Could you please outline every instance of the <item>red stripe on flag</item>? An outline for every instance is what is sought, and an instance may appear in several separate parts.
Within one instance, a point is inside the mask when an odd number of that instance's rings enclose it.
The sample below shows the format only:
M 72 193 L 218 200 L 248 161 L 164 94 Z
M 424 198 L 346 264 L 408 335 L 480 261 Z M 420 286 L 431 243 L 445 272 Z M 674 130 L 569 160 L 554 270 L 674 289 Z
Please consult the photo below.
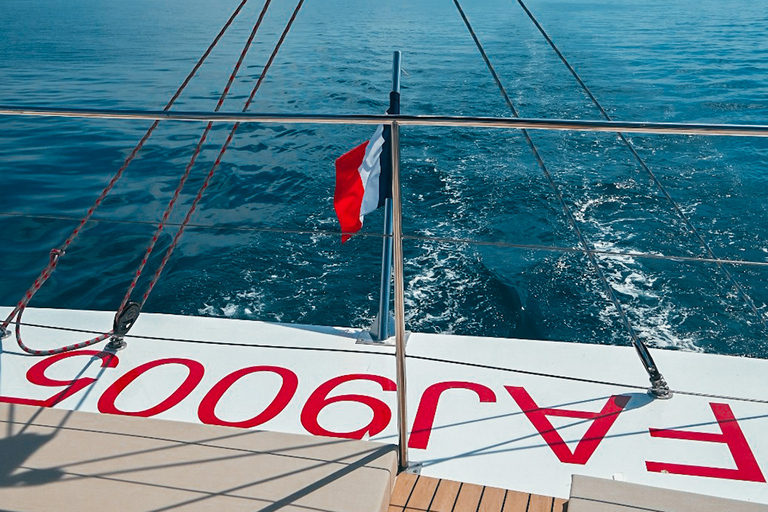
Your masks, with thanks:
M 359 171 L 360 166 L 364 158 L 368 142 L 365 142 L 339 157 L 336 161 L 336 183 L 334 197 L 334 207 L 343 233 L 355 233 L 363 227 L 360 217 L 360 211 L 363 198 L 365 192 Z M 352 234 L 342 234 L 342 243 L 346 242 Z

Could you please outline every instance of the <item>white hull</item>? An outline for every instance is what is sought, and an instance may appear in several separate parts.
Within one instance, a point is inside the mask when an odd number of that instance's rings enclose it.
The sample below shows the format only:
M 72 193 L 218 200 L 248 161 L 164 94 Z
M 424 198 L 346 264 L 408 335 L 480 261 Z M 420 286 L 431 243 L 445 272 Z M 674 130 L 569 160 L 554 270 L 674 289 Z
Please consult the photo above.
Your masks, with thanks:
M 425 475 L 566 498 L 573 473 L 768 504 L 768 390 L 764 384 L 768 360 L 655 350 L 652 354 L 676 395 L 670 400 L 651 400 L 643 389 L 649 382 L 633 348 L 552 342 L 412 333 L 407 345 L 408 422 L 421 430 L 410 435 L 410 459 L 422 463 Z M 46 358 L 26 356 L 18 348 L 13 337 L 3 340 L 0 356 L 0 400 L 4 402 L 51 406 L 70 380 L 78 379 L 70 395 L 55 404 L 55 408 L 130 414 L 196 423 L 237 424 L 286 433 L 347 435 L 397 443 L 393 348 L 359 344 L 360 330 L 288 325 L 215 318 L 189 317 L 143 313 L 131 332 L 127 348 L 112 356 L 89 357 L 104 344 L 71 354 Z M 112 312 L 29 309 L 24 316 L 24 323 L 94 330 L 110 328 Z M 28 346 L 46 349 L 88 339 L 87 334 L 25 326 L 22 333 Z M 570 412 L 536 411 L 536 407 Z

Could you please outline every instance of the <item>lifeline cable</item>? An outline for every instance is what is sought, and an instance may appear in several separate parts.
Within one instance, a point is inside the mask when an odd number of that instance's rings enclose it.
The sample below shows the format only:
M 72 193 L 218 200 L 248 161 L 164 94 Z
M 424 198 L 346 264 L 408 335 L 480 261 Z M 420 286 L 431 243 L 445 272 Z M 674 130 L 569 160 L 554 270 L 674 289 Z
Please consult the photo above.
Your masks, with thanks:
M 316 229 L 290 229 L 275 227 L 239 226 L 210 224 L 188 223 L 187 228 L 276 234 L 324 236 L 335 237 L 348 234 L 362 237 L 387 238 L 391 236 L 376 232 L 365 232 L 349 233 L 336 230 Z M 456 244 L 462 244 L 550 252 L 586 254 L 586 250 L 573 247 L 480 240 L 472 238 L 443 237 L 409 234 L 404 234 L 403 239 Z M 718 258 L 714 259 L 690 256 L 680 256 L 632 251 L 621 251 L 597 249 L 591 251 L 600 255 L 620 257 L 631 257 L 676 262 L 720 263 L 741 266 L 768 267 L 768 261 L 739 260 Z M 0 212 L 0 216 L 18 217 L 41 220 L 79 220 L 78 218 L 61 215 L 36 215 L 17 212 Z M 90 222 L 98 222 L 129 225 L 157 225 L 152 221 L 92 218 Z M 166 226 L 180 227 L 181 223 L 166 222 Z
M 668 201 L 678 216 L 698 240 L 711 260 L 715 261 L 754 314 L 758 317 L 764 329 L 768 329 L 768 324 L 763 314 L 759 312 L 753 300 L 727 268 L 721 264 L 708 243 L 682 210 L 652 170 L 648 167 L 646 163 L 636 150 L 634 146 L 623 133 L 617 132 L 618 137 L 624 143 L 640 166 L 649 176 Z M 579 75 L 522 0 L 516 0 L 551 47 L 603 116 L 608 121 L 614 121 L 609 115 Z
M 564 198 L 527 131 L 523 128 L 521 131 L 539 166 L 543 172 L 560 203 L 565 213 L 569 223 L 574 230 L 601 282 L 608 297 L 615 307 L 648 374 L 652 385 L 651 392 L 658 397 L 667 398 L 671 396 L 666 382 L 657 367 L 648 349 L 638 336 L 615 293 L 604 274 L 590 245 L 585 238 Z M 520 117 L 516 108 L 510 100 L 509 96 L 463 10 L 458 0 L 453 0 L 463 20 L 497 85 L 507 105 L 515 117 Z
M 49 263 L 35 280 L 14 309 L 0 326 L 0 336 L 5 337 L 8 333 L 7 328 L 11 321 L 18 315 L 19 322 L 25 307 L 54 271 L 60 259 L 79 234 L 120 178 L 160 123 L 156 119 L 130 153 L 116 173 L 111 179 L 100 195 L 81 220 L 78 225 L 61 246 L 50 251 Z M 240 4 L 235 9 L 219 32 L 163 109 L 163 111 L 168 111 L 173 105 L 236 18 L 249 0 L 241 0 Z M 19 323 L 16 323 L 16 335 L 20 348 L 31 355 L 48 355 L 77 349 L 95 344 L 108 338 L 110 333 L 103 334 L 88 341 L 67 347 L 67 350 L 39 351 L 30 349 L 23 344 L 20 334 Z
M 185 338 L 174 338 L 129 334 L 130 339 L 152 341 L 164 341 L 223 347 L 231 347 L 288 350 L 305 350 L 315 352 L 321 352 L 355 354 L 394 357 L 393 351 L 381 352 L 373 352 L 365 350 L 309 346 L 298 347 L 294 345 L 284 345 L 260 343 L 242 343 L 219 340 L 196 340 Z M 409 359 L 449 364 L 479 369 L 499 371 L 552 379 L 644 390 L 648 389 L 641 385 L 556 374 L 480 363 L 435 357 L 415 355 L 405 355 Z M 684 395 L 756 403 L 768 404 L 768 400 L 764 399 L 707 393 L 674 389 L 674 393 Z M 98 331 L 25 322 L 23 326 L 67 332 L 88 333 L 94 334 Z

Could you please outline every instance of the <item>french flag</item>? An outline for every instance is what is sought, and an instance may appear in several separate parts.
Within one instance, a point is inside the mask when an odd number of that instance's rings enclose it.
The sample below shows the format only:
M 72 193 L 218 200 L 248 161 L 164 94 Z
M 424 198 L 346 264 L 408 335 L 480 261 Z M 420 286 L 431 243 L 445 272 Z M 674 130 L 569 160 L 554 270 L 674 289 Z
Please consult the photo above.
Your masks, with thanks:
M 336 159 L 336 183 L 334 197 L 334 207 L 341 226 L 342 236 L 342 243 L 346 242 L 351 236 L 362 228 L 364 216 L 385 204 L 385 200 L 392 197 L 391 190 L 392 171 L 391 166 L 390 127 L 381 125 L 377 129 L 369 141 L 358 146 Z

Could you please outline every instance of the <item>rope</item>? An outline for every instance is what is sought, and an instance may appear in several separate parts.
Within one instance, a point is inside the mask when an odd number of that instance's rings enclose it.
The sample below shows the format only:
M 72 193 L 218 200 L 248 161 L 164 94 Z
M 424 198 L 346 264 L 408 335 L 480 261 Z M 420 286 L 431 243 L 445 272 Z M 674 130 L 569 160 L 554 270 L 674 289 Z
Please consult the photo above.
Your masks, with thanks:
M 159 124 L 159 120 L 155 120 L 144 135 L 126 158 L 124 162 L 79 223 L 75 229 L 60 247 L 51 250 L 49 262 L 27 291 L 14 309 L 0 326 L 0 334 L 7 332 L 8 326 L 15 316 L 20 316 L 35 294 L 45 283 L 56 268 L 59 261 L 93 215 L 96 210 L 111 191 Z M 238 16 L 248 0 L 242 0 L 230 16 L 227 21 L 163 109 L 163 111 L 168 111 L 173 105 L 228 29 L 234 20 Z M 23 343 L 17 324 L 16 333 L 17 341 L 21 349 L 32 355 L 47 355 L 75 350 L 74 345 L 53 350 L 43 351 L 31 349 Z M 84 345 L 79 343 L 80 347 L 94 344 L 104 340 L 112 334 L 111 331 L 89 341 Z
M 180 194 L 203 147 L 205 141 L 213 126 L 213 122 L 208 122 L 189 161 L 169 203 L 140 263 L 117 311 L 118 315 L 122 312 L 129 301 L 132 294 L 165 225 L 174 208 Z M 218 112 L 221 108 L 228 94 L 233 83 L 259 29 L 272 0 L 266 0 L 258 18 L 245 44 L 213 111 Z M 143 306 L 146 296 L 141 304 Z
M 185 338 L 172 338 L 129 334 L 125 336 L 136 340 L 163 341 L 204 345 L 251 348 L 287 350 L 305 350 L 319 352 L 342 353 L 394 357 L 394 352 L 372 352 L 364 350 L 324 347 L 298 347 L 294 345 L 285 345 L 254 343 L 240 343 L 229 341 L 205 340 L 196 340 Z M 584 383 L 636 389 L 646 391 L 646 387 L 640 385 L 592 379 L 491 365 L 433 357 L 413 355 L 405 355 L 408 359 L 428 361 L 488 370 L 501 371 L 525 375 Z M 672 390 L 676 394 L 726 400 L 768 404 L 768 400 L 679 390 Z M 73 332 L 89 334 L 98 334 L 98 332 L 90 330 L 32 323 L 23 323 L 23 326 L 67 332 Z
M 523 128 L 521 131 L 537 162 L 547 179 L 567 217 L 569 223 L 575 232 L 605 291 L 618 313 L 645 368 L 655 388 L 657 384 L 667 387 L 655 364 L 651 355 L 644 343 L 639 338 L 635 330 L 631 324 L 621 304 L 599 265 L 594 251 L 584 236 L 564 198 L 527 131 Z M 464 12 L 458 0 L 453 0 L 463 20 L 497 85 L 507 105 L 515 117 L 520 117 L 516 108 L 512 102 Z
M 217 167 L 220 163 L 240 124 L 236 123 L 231 130 L 214 163 L 211 167 L 193 202 L 149 284 L 138 306 L 138 312 L 142 308 L 160 276 L 192 216 L 203 194 L 208 187 Z M 118 311 L 115 317 L 115 326 L 124 310 L 129 303 L 130 296 L 153 248 L 182 188 L 201 149 L 205 138 L 212 125 L 210 121 L 206 128 L 177 189 L 150 244 Z M 247 111 L 263 81 L 299 12 L 305 0 L 300 0 L 297 5 L 260 76 L 242 110 Z M 113 330 L 89 341 L 46 351 L 35 351 L 28 349 L 24 346 L 20 336 L 20 330 L 17 323 L 16 335 L 20 347 L 29 353 L 36 355 L 42 355 L 66 352 L 102 341 L 116 333 Z M 267 0 L 258 21 L 253 30 L 223 93 L 216 108 L 218 111 L 241 64 L 264 16 L 270 0 Z M 58 259 L 58 255 L 52 252 L 51 261 L 55 263 Z M 7 324 L 3 324 L 4 331 Z
M 142 308 L 157 282 L 171 256 L 200 201 L 223 157 L 240 125 L 240 122 L 234 124 L 218 155 L 199 190 L 160 264 L 147 287 L 140 303 Z M 305 0 L 299 0 L 292 14 L 259 77 L 241 111 L 246 112 L 250 106 L 258 90 L 262 84 L 301 8 Z
M 682 210 L 661 182 L 639 154 L 633 144 L 628 140 L 624 134 L 619 132 L 617 135 L 630 151 L 635 159 L 641 167 L 649 176 L 668 201 L 677 215 L 694 235 L 705 250 L 709 259 L 716 263 L 726 276 L 753 313 L 758 317 L 764 329 L 768 329 L 768 324 L 763 314 L 759 312 L 753 300 L 731 273 L 718 259 L 708 243 Z M 609 115 L 554 42 L 527 7 L 522 0 L 516 0 L 563 63 L 607 121 L 614 121 Z

